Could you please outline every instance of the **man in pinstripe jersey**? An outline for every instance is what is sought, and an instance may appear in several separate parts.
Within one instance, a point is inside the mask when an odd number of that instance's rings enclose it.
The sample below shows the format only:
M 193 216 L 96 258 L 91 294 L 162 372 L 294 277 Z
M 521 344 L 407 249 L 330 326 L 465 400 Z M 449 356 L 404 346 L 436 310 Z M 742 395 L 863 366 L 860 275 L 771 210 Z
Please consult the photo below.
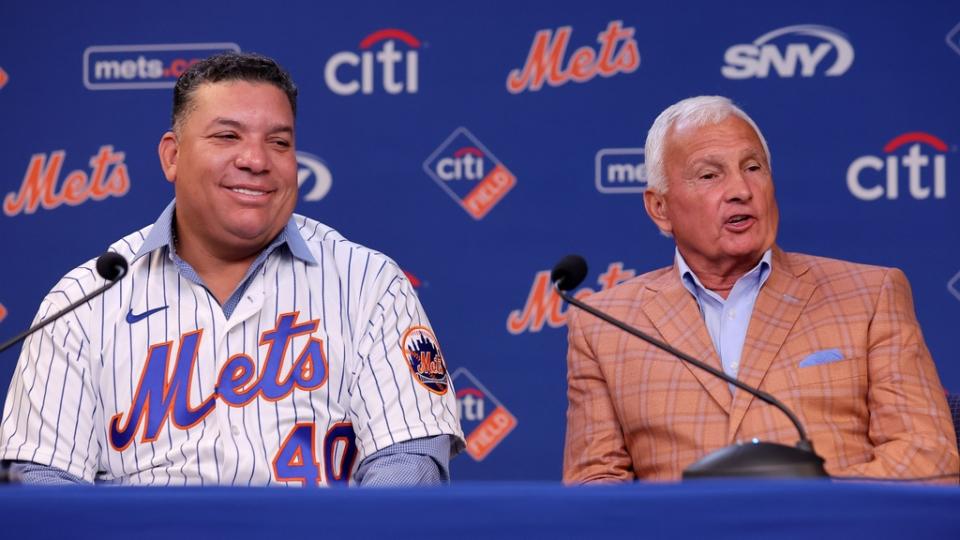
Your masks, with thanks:
M 159 154 L 166 178 L 174 184 L 175 198 L 155 222 L 110 246 L 130 261 L 130 273 L 118 286 L 33 336 L 25 345 L 9 391 L 0 426 L 0 458 L 13 462 L 12 476 L 28 483 L 110 483 L 156 485 L 215 484 L 244 485 L 437 485 L 449 481 L 449 458 L 464 447 L 455 400 L 441 349 L 411 285 L 394 262 L 382 254 L 350 242 L 328 226 L 293 213 L 298 189 L 294 125 L 297 91 L 286 72 L 272 60 L 258 55 L 227 53 L 197 63 L 179 78 L 174 93 L 173 128 L 160 139 Z M 91 261 L 69 272 L 43 301 L 37 316 L 38 322 L 100 284 Z

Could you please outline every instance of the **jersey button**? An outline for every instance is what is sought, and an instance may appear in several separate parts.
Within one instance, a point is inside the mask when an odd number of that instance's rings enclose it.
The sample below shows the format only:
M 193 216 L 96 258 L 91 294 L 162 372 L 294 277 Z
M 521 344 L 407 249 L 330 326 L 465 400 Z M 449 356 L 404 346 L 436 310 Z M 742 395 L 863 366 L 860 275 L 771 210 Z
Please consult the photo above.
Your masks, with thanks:
M 239 436 L 241 431 L 239 427 L 235 425 L 233 425 L 231 429 L 232 432 L 234 436 Z

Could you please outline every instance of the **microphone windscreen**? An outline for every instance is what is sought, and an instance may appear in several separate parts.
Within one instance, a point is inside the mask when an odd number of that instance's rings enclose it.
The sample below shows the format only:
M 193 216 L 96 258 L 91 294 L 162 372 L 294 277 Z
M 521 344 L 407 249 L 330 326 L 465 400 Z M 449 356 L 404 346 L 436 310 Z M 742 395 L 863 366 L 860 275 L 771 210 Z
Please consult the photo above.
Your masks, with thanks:
M 559 261 L 554 267 L 551 273 L 551 280 L 556 283 L 558 288 L 563 291 L 568 291 L 578 286 L 585 278 L 588 272 L 587 264 L 584 258 L 578 255 L 568 255 Z
M 128 267 L 127 261 L 120 255 L 114 252 L 106 252 L 97 259 L 96 266 L 97 271 L 100 276 L 109 281 L 114 281 L 126 274 Z

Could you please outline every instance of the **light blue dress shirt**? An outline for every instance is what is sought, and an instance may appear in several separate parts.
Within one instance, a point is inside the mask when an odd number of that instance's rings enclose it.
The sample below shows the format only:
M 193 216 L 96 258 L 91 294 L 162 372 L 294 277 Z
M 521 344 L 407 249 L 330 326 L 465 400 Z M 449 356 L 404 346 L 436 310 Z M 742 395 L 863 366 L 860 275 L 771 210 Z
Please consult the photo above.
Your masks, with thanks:
M 703 286 L 700 280 L 690 268 L 677 249 L 676 254 L 676 263 L 684 286 L 696 300 L 708 331 L 721 361 L 724 372 L 736 378 L 740 366 L 742 350 L 755 302 L 762 287 L 771 273 L 772 250 L 767 249 L 759 263 L 737 281 L 726 299 Z M 732 393 L 736 387 L 729 385 Z

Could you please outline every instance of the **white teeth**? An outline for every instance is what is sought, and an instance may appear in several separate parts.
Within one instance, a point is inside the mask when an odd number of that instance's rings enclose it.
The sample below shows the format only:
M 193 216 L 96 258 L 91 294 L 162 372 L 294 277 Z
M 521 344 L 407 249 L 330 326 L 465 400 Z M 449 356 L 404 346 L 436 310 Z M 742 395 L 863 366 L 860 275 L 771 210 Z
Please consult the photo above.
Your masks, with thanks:
M 242 188 L 231 188 L 231 190 L 237 193 L 248 195 L 262 195 L 266 193 L 266 192 Z

